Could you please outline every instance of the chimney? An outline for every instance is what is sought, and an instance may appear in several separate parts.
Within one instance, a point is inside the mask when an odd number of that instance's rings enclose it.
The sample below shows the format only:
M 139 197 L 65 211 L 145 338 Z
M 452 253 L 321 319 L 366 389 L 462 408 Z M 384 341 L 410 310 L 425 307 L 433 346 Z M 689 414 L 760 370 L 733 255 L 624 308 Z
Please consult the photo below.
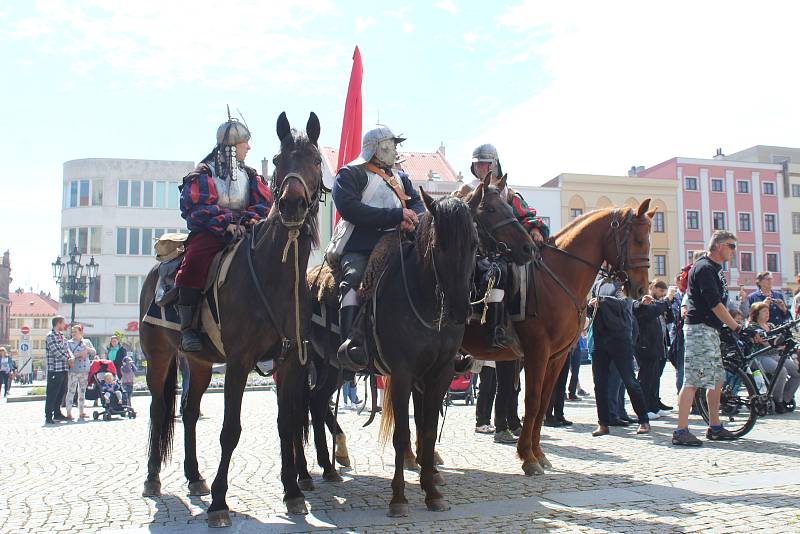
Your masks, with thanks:
M 269 173 L 268 169 L 269 165 L 269 162 L 267 158 L 263 158 L 261 162 L 262 170 L 262 176 L 266 179 L 270 178 L 269 177 Z
M 721 148 L 717 148 L 714 156 L 713 159 L 718 160 L 723 160 L 725 159 L 725 155 L 723 153 Z
M 628 171 L 628 176 L 631 177 L 636 176 L 637 170 L 637 166 L 634 165 L 630 167 L 630 168 Z
M 445 147 L 443 144 L 443 141 L 440 141 L 440 145 L 437 150 L 437 152 L 438 152 L 444 157 L 446 156 L 446 152 Z

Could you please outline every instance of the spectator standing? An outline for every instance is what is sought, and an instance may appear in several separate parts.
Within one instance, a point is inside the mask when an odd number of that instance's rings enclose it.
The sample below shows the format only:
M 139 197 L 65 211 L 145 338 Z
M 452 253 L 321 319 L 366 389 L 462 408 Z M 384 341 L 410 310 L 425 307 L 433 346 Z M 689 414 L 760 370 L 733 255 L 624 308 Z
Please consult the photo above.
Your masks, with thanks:
M 615 364 L 613 362 L 609 365 L 608 378 L 608 412 L 609 426 L 628 427 L 634 420 L 627 414 L 625 399 L 626 392 L 625 385 Z
M 661 374 L 663 370 L 663 364 L 666 360 L 668 335 L 667 325 L 674 321 L 671 303 L 674 294 L 662 280 L 653 280 L 649 286 L 649 292 L 641 300 L 634 303 L 634 312 L 638 325 L 639 334 L 637 339 L 635 356 L 639 367 L 638 379 L 643 390 L 649 420 L 656 419 L 663 415 L 668 415 L 668 411 L 662 409 L 659 395 Z
M 496 370 L 494 361 L 487 361 L 475 360 L 475 364 L 480 370 L 473 368 L 473 371 L 478 372 L 480 377 L 479 388 L 476 403 L 476 422 L 475 433 L 492 434 L 495 432 L 495 427 L 491 425 L 491 419 L 492 409 L 496 392 Z
M 122 377 L 121 379 L 123 388 L 127 395 L 128 405 L 132 405 L 133 388 L 135 381 L 135 375 L 138 370 L 133 360 L 130 356 L 125 356 L 121 368 L 121 373 Z
M 518 397 L 520 390 L 519 378 L 520 370 L 519 360 L 514 361 L 495 361 L 497 382 L 497 392 L 494 406 L 495 414 L 494 423 L 495 429 L 494 442 L 507 444 L 516 443 L 521 431 L 522 424 L 518 414 Z
M 11 356 L 5 347 L 0 347 L 0 386 L 3 390 L 3 397 L 7 397 L 11 381 L 16 368 L 16 364 Z
M 566 419 L 564 415 L 564 407 L 566 396 L 567 381 L 571 367 L 570 363 L 574 354 L 579 352 L 579 347 L 577 342 L 570 351 L 565 360 L 560 374 L 551 395 L 548 411 L 543 424 L 549 427 L 556 427 L 571 426 L 572 422 Z
M 47 380 L 45 410 L 45 424 L 52 424 L 56 421 L 67 421 L 66 416 L 60 412 L 60 405 L 66 394 L 68 369 L 74 363 L 74 359 L 68 348 L 63 332 L 67 329 L 66 321 L 63 316 L 55 316 L 52 320 L 52 329 L 46 338 L 46 352 L 45 357 Z
M 686 323 L 684 327 L 685 348 L 684 363 L 684 383 L 679 395 L 679 413 L 677 427 L 673 434 L 672 444 L 686 446 L 699 446 L 703 443 L 688 430 L 688 418 L 697 387 L 706 388 L 710 426 L 705 434 L 708 440 L 732 440 L 736 437 L 722 426 L 719 417 L 720 392 L 724 374 L 724 369 L 721 356 L 719 331 L 726 325 L 736 333 L 740 328 L 726 307 L 728 292 L 722 266 L 734 256 L 736 247 L 736 236 L 728 231 L 718 230 L 713 233 L 709 241 L 706 255 L 696 261 L 688 275 Z
M 747 299 L 748 308 L 757 302 L 767 302 L 770 311 L 769 318 L 769 323 L 778 326 L 790 320 L 791 316 L 781 293 L 772 289 L 773 276 L 771 272 L 765 271 L 757 274 L 756 280 L 757 290 L 750 294 Z M 743 316 L 750 315 L 748 310 L 742 309 Z
M 568 392 L 567 398 L 572 401 L 581 401 L 582 399 L 579 395 L 580 390 L 579 377 L 579 373 L 582 359 L 588 354 L 588 349 L 587 334 L 590 322 L 587 317 L 584 328 L 579 337 L 576 347 L 570 353 L 568 366 L 570 375 L 569 379 Z
M 342 387 L 343 405 L 344 409 L 349 407 L 355 409 L 357 408 L 361 401 L 357 397 L 357 386 L 356 386 L 354 373 L 349 371 L 345 372 Z
M 107 359 L 114 362 L 118 378 L 121 378 L 121 368 L 124 358 L 127 354 L 125 347 L 120 342 L 119 338 L 115 335 L 111 337 L 109 345 L 107 348 Z
M 593 315 L 593 341 L 592 364 L 598 419 L 598 427 L 591 435 L 598 436 L 609 434 L 608 386 L 609 366 L 613 362 L 619 371 L 639 420 L 638 434 L 650 433 L 650 426 L 644 397 L 641 386 L 634 375 L 633 359 L 634 324 L 631 301 L 626 298 L 618 281 L 604 278 L 600 275 L 592 288 L 592 297 L 589 303 L 589 313 Z
M 96 351 L 93 346 L 90 340 L 83 337 L 83 327 L 79 324 L 71 326 L 72 338 L 66 342 L 71 353 L 75 358 L 73 366 L 68 370 L 68 380 L 66 392 L 66 416 L 67 420 L 73 420 L 72 413 L 73 399 L 76 394 L 80 419 L 85 419 L 86 415 L 84 409 L 85 397 L 85 393 L 88 383 L 88 375 L 91 362 L 96 355 Z

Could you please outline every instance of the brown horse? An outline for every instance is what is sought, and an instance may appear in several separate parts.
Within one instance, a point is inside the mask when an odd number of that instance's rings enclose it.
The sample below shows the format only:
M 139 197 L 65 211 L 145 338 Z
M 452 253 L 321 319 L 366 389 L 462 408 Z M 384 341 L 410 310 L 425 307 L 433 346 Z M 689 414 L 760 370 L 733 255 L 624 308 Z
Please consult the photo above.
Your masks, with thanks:
M 529 284 L 528 296 L 538 299 L 537 315 L 514 324 L 524 355 L 525 383 L 525 414 L 521 435 L 516 446 L 525 475 L 543 474 L 545 468 L 551 467 L 540 446 L 541 428 L 553 389 L 570 347 L 574 344 L 581 329 L 585 312 L 586 297 L 604 261 L 611 267 L 611 272 L 623 280 L 628 295 L 634 298 L 642 297 L 648 284 L 651 219 L 656 209 L 648 211 L 650 200 L 646 199 L 638 208 L 602 209 L 588 213 L 572 222 L 545 243 L 541 252 L 541 262 Z M 474 323 L 467 326 L 462 348 L 477 359 L 503 361 L 517 359 L 511 350 L 492 353 L 486 351 L 486 336 L 481 326 Z
M 321 157 L 317 144 L 321 128 L 317 117 L 312 111 L 304 133 L 292 129 L 284 112 L 278 118 L 277 133 L 281 143 L 271 187 L 276 200 L 267 219 L 256 223 L 236 251 L 231 263 L 226 283 L 217 290 L 217 301 L 221 319 L 221 338 L 227 357 L 220 354 L 204 334 L 204 351 L 187 354 L 191 374 L 189 390 L 183 414 L 185 441 L 184 471 L 189 484 L 190 495 L 206 495 L 210 490 L 198 470 L 195 429 L 202 395 L 210 383 L 212 362 L 226 362 L 224 419 L 220 438 L 222 453 L 219 468 L 211 489 L 213 501 L 208 511 L 209 527 L 231 526 L 226 497 L 228 486 L 227 477 L 231 457 L 241 434 L 241 404 L 248 374 L 254 369 L 256 362 L 273 359 L 280 376 L 278 430 L 280 435 L 284 497 L 289 513 L 306 513 L 305 499 L 298 486 L 294 460 L 293 437 L 301 432 L 307 408 L 303 404 L 307 373 L 301 361 L 311 313 L 309 292 L 304 280 L 311 247 L 318 242 L 317 217 L 322 187 Z M 176 373 L 176 359 L 180 337 L 177 331 L 142 322 L 140 333 L 142 346 L 148 360 L 147 381 L 151 395 L 148 476 L 144 486 L 144 496 L 161 495 L 159 471 L 170 455 L 174 428 Z M 140 298 L 140 312 L 142 317 L 152 302 L 158 273 L 154 268 L 146 278 Z

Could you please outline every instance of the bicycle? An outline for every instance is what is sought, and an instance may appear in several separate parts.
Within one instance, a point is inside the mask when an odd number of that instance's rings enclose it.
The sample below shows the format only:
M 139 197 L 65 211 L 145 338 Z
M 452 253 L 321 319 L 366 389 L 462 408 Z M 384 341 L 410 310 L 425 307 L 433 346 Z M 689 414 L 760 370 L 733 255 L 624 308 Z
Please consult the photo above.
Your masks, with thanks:
M 777 382 L 773 379 L 769 379 L 756 358 L 780 346 L 778 369 L 782 368 L 787 359 L 797 350 L 798 342 L 792 337 L 792 332 L 797 330 L 800 318 L 770 330 L 767 340 L 770 346 L 754 351 L 747 350 L 747 342 L 742 342 L 729 330 L 725 329 L 721 334 L 723 361 L 725 372 L 725 380 L 722 386 L 720 402 L 720 417 L 727 419 L 726 428 L 738 438 L 742 437 L 752 430 L 758 418 L 767 415 L 774 407 L 772 394 Z M 695 405 L 706 423 L 710 421 L 705 388 L 697 388 L 695 395 Z M 767 387 L 764 393 L 760 392 L 753 375 L 753 367 L 759 370 Z M 747 334 L 743 332 L 742 338 L 747 339 Z

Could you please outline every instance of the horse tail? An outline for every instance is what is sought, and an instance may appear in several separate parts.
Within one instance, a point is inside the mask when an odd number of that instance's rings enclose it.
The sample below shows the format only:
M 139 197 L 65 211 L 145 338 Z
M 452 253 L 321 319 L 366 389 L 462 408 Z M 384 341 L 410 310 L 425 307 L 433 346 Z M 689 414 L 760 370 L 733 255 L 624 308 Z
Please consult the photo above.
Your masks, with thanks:
M 383 404 L 381 414 L 382 415 L 379 430 L 379 444 L 384 447 L 393 433 L 395 424 L 392 406 L 391 387 L 391 378 L 387 375 L 384 379 L 384 393 Z
M 171 456 L 173 443 L 175 420 L 176 398 L 177 372 L 177 358 L 173 354 L 167 373 L 162 393 L 164 406 L 164 414 L 159 428 L 156 428 L 155 420 L 151 416 L 150 423 L 150 429 L 151 435 L 157 431 L 159 436 L 158 443 L 160 461 L 163 466 Z M 153 442 L 152 439 L 150 442 L 152 447 Z

